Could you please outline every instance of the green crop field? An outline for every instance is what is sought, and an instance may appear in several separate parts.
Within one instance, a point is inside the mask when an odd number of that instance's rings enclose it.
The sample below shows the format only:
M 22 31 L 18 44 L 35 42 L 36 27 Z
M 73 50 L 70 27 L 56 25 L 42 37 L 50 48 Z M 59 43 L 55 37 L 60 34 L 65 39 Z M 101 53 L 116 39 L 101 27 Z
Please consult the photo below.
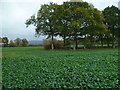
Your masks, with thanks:
M 78 51 L 66 50 L 45 50 L 44 51 L 42 47 L 13 47 L 9 48 L 3 48 L 3 54 L 2 63 L 3 67 L 2 71 L 3 71 L 2 80 L 3 88 L 117 88 L 119 87 L 118 83 L 119 79 L 118 74 L 118 50 L 116 49 L 106 49 L 86 50 L 76 50 Z
M 0 84 L 2 81 L 2 58 L 0 56 Z

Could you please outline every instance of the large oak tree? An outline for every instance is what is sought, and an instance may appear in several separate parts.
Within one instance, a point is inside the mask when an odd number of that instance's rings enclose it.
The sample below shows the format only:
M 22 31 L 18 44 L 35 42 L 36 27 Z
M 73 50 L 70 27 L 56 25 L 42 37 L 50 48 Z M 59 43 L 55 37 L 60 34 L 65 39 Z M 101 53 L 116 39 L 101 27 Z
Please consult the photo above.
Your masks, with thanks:
M 54 49 L 54 43 L 53 42 L 54 36 L 58 35 L 57 34 L 57 22 L 58 22 L 56 18 L 57 18 L 57 14 L 56 16 L 57 13 L 55 13 L 56 8 L 57 4 L 51 3 L 50 4 L 46 4 L 42 5 L 40 9 L 37 14 L 37 17 L 34 16 L 36 15 L 31 16 L 31 18 L 26 21 L 26 25 L 28 26 L 32 24 L 34 24 L 35 27 L 36 25 L 36 34 L 38 35 L 42 35 L 40 34 L 44 35 L 48 35 L 48 38 L 51 38 L 52 40 L 51 48 Z

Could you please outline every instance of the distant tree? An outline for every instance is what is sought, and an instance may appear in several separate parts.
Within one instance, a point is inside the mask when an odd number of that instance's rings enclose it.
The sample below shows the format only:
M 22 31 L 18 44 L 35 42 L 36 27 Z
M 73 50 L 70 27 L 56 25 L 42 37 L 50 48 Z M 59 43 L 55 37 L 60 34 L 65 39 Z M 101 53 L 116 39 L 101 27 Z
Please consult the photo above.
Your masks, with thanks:
M 26 39 L 22 39 L 22 46 L 26 47 L 27 45 L 28 47 L 28 40 Z
M 14 44 L 13 40 L 10 40 L 9 46 L 11 47 L 15 47 L 15 42 Z
M 20 38 L 16 38 L 14 41 L 17 47 L 18 45 L 18 47 L 21 46 L 22 40 Z
M 6 47 L 8 46 L 8 43 L 9 41 L 7 37 L 3 37 L 2 40 L 3 46 Z
M 2 43 L 2 38 L 0 36 L 0 43 Z
M 110 33 L 110 34 L 107 35 L 108 38 L 110 38 L 112 34 L 112 46 L 114 49 L 115 45 L 115 42 L 120 35 L 119 34 L 120 32 L 119 27 L 120 19 L 119 21 L 120 13 L 120 9 L 116 8 L 118 7 L 113 6 L 109 7 L 106 7 L 103 11 L 104 16 L 105 20 L 105 23 Z

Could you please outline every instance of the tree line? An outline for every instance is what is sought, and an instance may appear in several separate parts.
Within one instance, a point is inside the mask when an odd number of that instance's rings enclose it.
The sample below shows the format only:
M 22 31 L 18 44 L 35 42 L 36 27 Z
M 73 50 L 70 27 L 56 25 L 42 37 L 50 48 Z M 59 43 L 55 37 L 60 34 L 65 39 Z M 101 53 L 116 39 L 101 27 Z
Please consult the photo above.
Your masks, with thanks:
M 1 42 L 3 45 L 1 46 L 6 47 L 18 47 L 23 46 L 24 47 L 28 46 L 28 40 L 27 39 L 23 39 L 17 38 L 13 41 L 14 40 L 10 40 L 10 43 L 9 40 L 7 37 L 3 37 L 2 39 L 1 37 Z
M 64 43 L 64 47 L 66 47 L 66 42 L 67 40 L 72 41 L 74 51 L 75 50 L 78 48 L 78 42 L 82 40 L 83 42 L 84 40 L 85 48 L 86 48 L 89 39 L 90 43 L 91 48 L 93 46 L 93 42 L 99 40 L 103 46 L 104 40 L 106 40 L 108 47 L 111 43 L 113 48 L 115 47 L 115 42 L 117 42 L 119 38 L 119 34 L 118 36 L 119 30 L 119 24 L 118 26 L 119 20 L 118 21 L 120 10 L 116 7 L 115 6 L 107 7 L 102 11 L 100 11 L 91 4 L 82 1 L 80 2 L 69 2 L 67 1 L 60 5 L 59 5 L 55 3 L 44 4 L 40 6 L 42 7 L 38 10 L 37 15 L 32 15 L 27 21 L 26 19 L 26 23 L 25 23 L 28 28 L 29 25 L 33 25 L 37 28 L 35 28 L 36 35 L 40 36 L 41 35 L 47 35 L 50 40 L 51 38 L 51 49 L 54 49 L 55 47 L 54 42 L 54 38 L 57 36 L 59 36 L 63 38 Z

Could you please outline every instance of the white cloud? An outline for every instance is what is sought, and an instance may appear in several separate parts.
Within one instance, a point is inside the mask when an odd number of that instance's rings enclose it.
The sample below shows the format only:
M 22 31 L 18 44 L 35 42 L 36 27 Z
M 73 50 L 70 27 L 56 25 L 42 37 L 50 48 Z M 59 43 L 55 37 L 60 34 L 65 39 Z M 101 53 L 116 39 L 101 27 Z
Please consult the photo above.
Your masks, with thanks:
M 97 3 L 102 2 L 118 2 L 120 0 L 85 0 L 83 1 L 92 2 L 99 2 Z
M 0 2 L 41 2 L 43 0 L 1 0 Z
M 28 2 L 27 3 L 31 2 L 35 3 L 33 2 L 38 3 L 45 3 L 52 2 L 60 4 L 64 1 L 70 1 L 68 0 L 1 0 L 0 2 L 14 2 L 15 4 L 15 2 L 19 3 L 24 2 L 24 3 Z

